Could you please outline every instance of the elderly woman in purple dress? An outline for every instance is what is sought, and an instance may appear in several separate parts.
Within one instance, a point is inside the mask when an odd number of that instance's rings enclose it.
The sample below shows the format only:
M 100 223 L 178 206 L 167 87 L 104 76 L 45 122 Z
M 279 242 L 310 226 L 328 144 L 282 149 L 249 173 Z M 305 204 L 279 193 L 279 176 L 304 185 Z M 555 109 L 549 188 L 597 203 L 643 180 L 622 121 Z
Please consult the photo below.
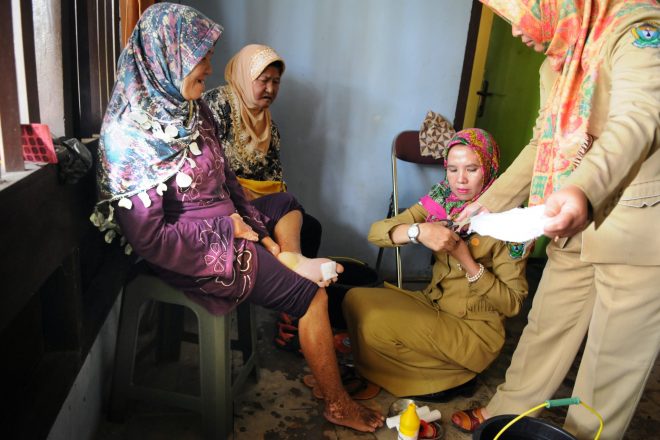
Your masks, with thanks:
M 98 180 L 100 199 L 92 219 L 105 232 L 108 241 L 118 234 L 163 279 L 215 314 L 226 314 L 244 300 L 299 317 L 299 336 L 304 355 L 314 375 L 322 387 L 326 405 L 324 416 L 330 421 L 362 431 L 373 431 L 382 425 L 383 416 L 353 401 L 342 386 L 335 357 L 327 310 L 327 297 L 320 274 L 319 261 L 312 260 L 304 267 L 287 268 L 269 251 L 274 243 L 271 234 L 279 221 L 297 207 L 291 202 L 271 207 L 269 212 L 260 213 L 245 198 L 241 187 L 229 166 L 217 136 L 217 127 L 208 108 L 200 98 L 205 88 L 205 79 L 211 72 L 210 59 L 222 28 L 194 9 L 182 5 L 158 3 L 143 14 L 119 60 L 117 81 L 104 118 L 100 140 Z

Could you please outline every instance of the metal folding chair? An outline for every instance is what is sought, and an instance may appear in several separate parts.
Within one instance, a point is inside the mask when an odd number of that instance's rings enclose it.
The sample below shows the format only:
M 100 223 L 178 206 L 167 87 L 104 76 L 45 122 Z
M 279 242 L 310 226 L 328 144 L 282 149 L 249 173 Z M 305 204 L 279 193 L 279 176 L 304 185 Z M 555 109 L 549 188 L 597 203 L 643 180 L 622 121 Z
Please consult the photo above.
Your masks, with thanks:
M 443 159 L 436 159 L 430 156 L 423 156 L 420 154 L 419 131 L 415 130 L 409 130 L 398 133 L 393 140 L 391 151 L 391 161 L 392 189 L 387 216 L 389 218 L 399 213 L 398 187 L 397 174 L 397 161 L 400 160 L 411 163 L 421 165 L 435 165 L 444 166 Z M 394 247 L 395 253 L 397 276 L 397 286 L 402 289 L 403 282 L 401 252 L 400 247 Z M 380 270 L 384 248 L 380 248 L 379 251 L 376 264 L 376 271 L 380 274 Z

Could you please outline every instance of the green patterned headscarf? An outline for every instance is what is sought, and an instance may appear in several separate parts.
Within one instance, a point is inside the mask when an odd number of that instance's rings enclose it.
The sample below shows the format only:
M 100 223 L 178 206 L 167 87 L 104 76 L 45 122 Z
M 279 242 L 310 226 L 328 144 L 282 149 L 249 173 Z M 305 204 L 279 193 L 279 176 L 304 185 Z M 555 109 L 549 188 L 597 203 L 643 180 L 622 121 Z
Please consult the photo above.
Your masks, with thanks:
M 443 153 L 445 169 L 447 165 L 447 158 L 449 150 L 455 146 L 460 145 L 469 146 L 477 156 L 482 167 L 484 184 L 480 192 L 471 200 L 465 201 L 461 200 L 452 193 L 447 179 L 434 185 L 428 194 L 420 199 L 419 203 L 426 208 L 429 213 L 426 221 L 438 221 L 447 219 L 454 220 L 466 205 L 479 197 L 494 181 L 499 170 L 499 147 L 492 135 L 484 130 L 477 128 L 469 128 L 458 132 L 452 137 Z

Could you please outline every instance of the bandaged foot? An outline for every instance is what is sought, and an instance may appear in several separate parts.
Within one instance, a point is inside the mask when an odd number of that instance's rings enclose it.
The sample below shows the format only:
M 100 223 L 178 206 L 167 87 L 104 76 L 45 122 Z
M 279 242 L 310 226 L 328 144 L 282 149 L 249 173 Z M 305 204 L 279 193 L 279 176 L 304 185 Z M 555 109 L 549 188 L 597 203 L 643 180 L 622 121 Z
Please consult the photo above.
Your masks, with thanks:
M 315 258 L 311 259 L 297 253 L 291 252 L 281 252 L 277 257 L 283 264 L 301 276 L 310 280 L 316 283 L 321 287 L 326 287 L 337 280 L 338 274 L 343 271 L 343 267 L 332 260 L 324 258 Z

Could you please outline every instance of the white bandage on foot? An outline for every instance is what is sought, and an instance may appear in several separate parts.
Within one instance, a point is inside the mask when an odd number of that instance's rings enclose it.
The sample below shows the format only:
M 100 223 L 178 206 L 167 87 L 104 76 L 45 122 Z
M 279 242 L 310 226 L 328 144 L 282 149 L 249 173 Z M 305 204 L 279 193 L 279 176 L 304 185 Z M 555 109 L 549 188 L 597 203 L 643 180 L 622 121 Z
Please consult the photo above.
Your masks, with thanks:
M 332 279 L 338 277 L 336 270 L 338 264 L 334 261 L 329 261 L 321 264 L 320 267 L 323 281 L 327 281 Z

